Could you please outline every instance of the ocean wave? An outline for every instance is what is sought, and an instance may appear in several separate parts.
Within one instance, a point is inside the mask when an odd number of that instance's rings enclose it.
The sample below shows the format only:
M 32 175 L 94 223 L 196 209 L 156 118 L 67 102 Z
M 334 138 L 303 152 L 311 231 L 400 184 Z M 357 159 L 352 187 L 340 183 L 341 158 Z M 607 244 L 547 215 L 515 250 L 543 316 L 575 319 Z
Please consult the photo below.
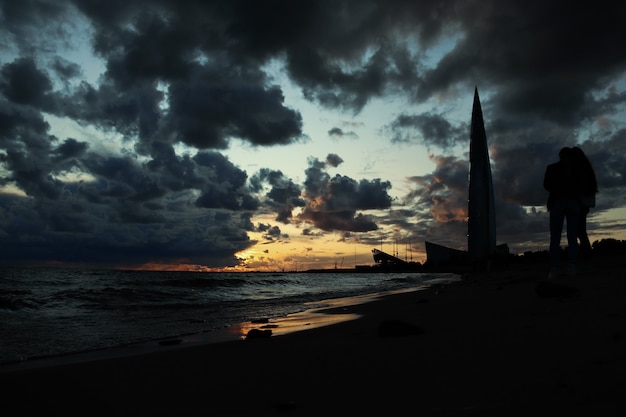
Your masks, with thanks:
M 168 280 L 162 284 L 176 287 L 195 288 L 229 287 L 239 287 L 245 285 L 248 281 L 238 278 L 223 278 L 219 279 L 213 278 L 192 278 L 188 279 L 184 279 Z

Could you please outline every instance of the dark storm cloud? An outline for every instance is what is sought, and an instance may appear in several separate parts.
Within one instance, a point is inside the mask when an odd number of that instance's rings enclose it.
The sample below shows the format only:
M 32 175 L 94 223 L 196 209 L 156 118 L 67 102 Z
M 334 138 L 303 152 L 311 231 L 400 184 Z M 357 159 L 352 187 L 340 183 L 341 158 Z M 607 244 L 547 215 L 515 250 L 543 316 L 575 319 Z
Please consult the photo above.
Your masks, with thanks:
M 63 81 L 67 85 L 72 80 L 81 76 L 83 72 L 81 68 L 78 64 L 68 61 L 61 57 L 55 57 L 52 63 L 52 69 L 57 75 L 59 79 Z
M 426 1 L 369 1 L 307 2 L 303 5 L 284 0 L 250 4 L 244 1 L 220 2 L 185 2 L 184 6 L 172 1 L 124 2 L 76 1 L 77 6 L 95 25 L 94 49 L 108 60 L 108 76 L 126 86 L 148 78 L 170 80 L 186 78 L 203 55 L 210 61 L 225 59 L 233 68 L 250 69 L 272 57 L 286 56 L 288 73 L 303 89 L 306 95 L 325 104 L 359 109 L 373 97 L 406 90 L 420 101 L 461 83 L 502 87 L 497 97 L 503 109 L 527 110 L 542 115 L 546 110 L 572 114 L 566 109 L 581 106 L 591 89 L 605 86 L 611 77 L 623 72 L 624 57 L 609 52 L 619 47 L 624 30 L 619 20 L 625 6 L 614 2 L 597 4 L 598 13 L 583 4 L 560 1 L 550 1 L 535 5 L 526 2 L 454 1 L 434 4 Z M 437 45 L 442 39 L 452 39 L 455 47 L 434 67 L 418 51 Z M 42 9 L 41 2 L 31 2 Z
M 3 259 L 18 262 L 51 260 L 84 263 L 97 262 L 132 265 L 145 262 L 192 262 L 216 266 L 236 263 L 234 253 L 252 244 L 244 231 L 252 229 L 249 216 L 238 217 L 228 212 L 255 210 L 259 203 L 246 189 L 247 175 L 220 154 L 213 152 L 199 152 L 194 157 L 176 155 L 168 143 L 153 147 L 151 161 L 142 164 L 134 157 L 99 154 L 91 151 L 86 143 L 69 138 L 61 142 L 46 134 L 48 127 L 37 112 L 21 107 L 9 107 L 5 102 L 0 113 L 3 150 L 0 154 L 0 160 L 6 173 L 2 179 L 3 184 L 14 183 L 33 198 L 4 196 L 2 207 L 2 237 Z M 75 181 L 58 179 L 60 174 L 73 172 L 88 174 L 90 178 Z M 28 250 L 36 241 L 36 247 Z
M 262 169 L 250 178 L 250 188 L 257 193 L 263 193 L 265 183 L 271 187 L 265 194 L 266 206 L 277 213 L 276 220 L 285 223 L 293 222 L 293 210 L 297 207 L 303 207 L 302 211 L 297 217 L 298 222 L 309 222 L 322 230 L 342 230 L 361 231 L 376 230 L 377 226 L 371 218 L 356 212 L 360 210 L 386 209 L 391 206 L 391 198 L 386 191 L 392 187 L 389 182 L 378 179 L 357 181 L 345 176 L 337 175 L 333 178 L 325 171 L 326 167 L 337 167 L 344 161 L 338 154 L 327 154 L 326 161 L 322 162 L 315 158 L 309 158 L 309 167 L 306 171 L 306 177 L 304 190 L 280 171 L 266 169 Z
M 269 224 L 259 224 L 256 231 L 263 233 L 263 238 L 268 241 L 274 241 L 287 238 L 290 236 L 283 234 L 278 226 L 273 226 Z
M 426 3 L 402 1 L 384 2 L 380 1 L 360 2 L 345 1 L 333 4 L 318 2 L 316 10 L 309 11 L 310 21 L 291 48 L 287 48 L 287 67 L 292 78 L 302 86 L 305 96 L 327 106 L 349 109 L 358 112 L 371 98 L 394 92 L 413 89 L 416 84 L 416 66 L 420 56 L 411 50 L 405 36 L 411 33 L 424 43 L 428 43 L 440 33 L 443 28 L 438 18 L 439 10 L 434 10 Z M 307 41 L 308 51 L 301 40 Z
M 96 2 L 79 2 L 79 7 L 95 22 L 96 32 L 94 43 L 95 50 L 107 59 L 106 77 L 117 90 L 128 90 L 149 83 L 153 89 L 157 80 L 167 85 L 169 108 L 164 117 L 162 137 L 169 137 L 199 149 L 227 147 L 229 138 L 238 137 L 256 145 L 289 144 L 301 136 L 302 119 L 298 112 L 284 106 L 284 96 L 279 86 L 267 86 L 265 74 L 256 68 L 262 61 L 243 66 L 238 54 L 239 42 L 231 28 L 241 23 L 238 14 L 242 10 L 235 4 L 216 5 L 210 2 L 188 3 L 186 7 L 180 7 L 173 2 L 149 2 L 150 8 L 141 7 L 141 2 L 120 5 L 120 9 L 113 13 Z
M 0 73 L 0 90 L 6 98 L 15 103 L 25 105 L 32 105 L 36 107 L 42 107 L 46 96 L 52 89 L 52 84 L 48 77 L 37 68 L 34 62 L 31 58 L 22 58 L 11 63 L 4 65 Z
M 328 132 L 329 136 L 335 136 L 340 137 L 344 135 L 344 133 L 342 130 L 342 129 L 336 127 L 331 129 Z
M 4 169 L 2 183 L 13 182 L 28 194 L 34 197 L 43 196 L 47 198 L 56 199 L 61 194 L 62 183 L 50 176 L 50 171 L 53 165 L 50 155 L 55 138 L 47 134 L 49 126 L 38 112 L 34 111 L 28 107 L 14 105 L 5 101 L 0 98 L 0 161 Z
M 19 104 L 29 104 L 60 116 L 66 116 L 105 128 L 113 128 L 125 135 L 138 135 L 143 142 L 150 142 L 154 139 L 178 141 L 199 148 L 227 148 L 229 138 L 238 137 L 256 145 L 289 144 L 301 136 L 302 121 L 299 112 L 284 106 L 284 95 L 278 86 L 268 85 L 265 74 L 258 69 L 258 64 L 243 67 L 226 37 L 226 29 L 210 3 L 195 12 L 195 6 L 179 8 L 166 2 L 149 3 L 150 7 L 144 7 L 139 3 L 121 3 L 118 11 L 112 13 L 108 4 L 104 8 L 96 1 L 77 5 L 96 26 L 93 41 L 94 50 L 106 60 L 106 71 L 99 86 L 82 84 L 66 97 L 55 97 L 60 101 L 53 107 L 53 103 L 43 103 L 53 87 L 47 74 L 38 68 L 32 57 L 21 58 L 4 66 L 1 87 L 5 97 Z M 62 83 L 66 84 L 79 73 L 79 68 L 55 55 L 49 59 L 50 65 Z M 20 27 L 11 26 L 7 28 L 12 35 L 34 34 L 33 18 Z M 159 108 L 165 91 L 168 95 L 167 109 Z M 65 9 L 65 19 L 73 15 L 75 9 Z M 5 6 L 7 15 L 13 15 L 12 7 Z M 137 146 L 140 153 L 150 144 Z
M 624 32 L 621 17 L 625 9 L 625 5 L 611 2 L 600 2 L 593 5 L 578 3 L 574 5 L 564 1 L 550 1 L 542 3 L 509 2 L 505 5 L 496 2 L 478 3 L 480 2 L 458 2 L 456 13 L 443 17 L 453 23 L 458 24 L 463 35 L 452 51 L 434 68 L 425 74 L 422 96 L 427 97 L 434 91 L 442 91 L 461 81 L 469 81 L 483 86 L 487 80 L 491 85 L 501 87 L 496 99 L 503 111 L 524 111 L 531 115 L 543 114 L 547 111 L 551 116 L 572 117 L 571 110 L 580 107 L 591 89 L 605 87 L 612 77 L 623 73 L 625 58 L 610 51 L 618 50 Z
M 354 132 L 353 131 L 349 131 L 347 132 L 340 128 L 336 127 L 332 128 L 328 132 L 329 137 L 338 139 L 347 138 L 354 139 L 358 139 L 358 135 Z
M 171 110 L 167 121 L 172 132 L 176 132 L 179 141 L 198 148 L 226 148 L 230 137 L 237 137 L 248 140 L 252 145 L 265 145 L 288 144 L 301 134 L 302 123 L 300 114 L 283 106 L 284 97 L 279 87 L 266 88 L 259 85 L 247 85 L 246 80 L 241 79 L 229 81 L 230 85 L 213 79 L 199 79 L 192 82 L 177 82 L 172 84 L 169 90 Z
M 67 31 L 63 26 L 68 20 L 68 8 L 69 2 L 57 2 L 33 0 L 26 0 L 18 2 L 7 0 L 1 0 L 0 5 L 0 27 L 4 28 L 6 35 L 7 42 L 0 45 L 1 47 L 10 48 L 9 37 L 19 51 L 29 54 L 36 52 L 36 48 L 42 46 L 53 49 L 58 41 L 68 35 Z
M 610 199 L 622 198 L 622 194 L 615 194 L 611 195 L 611 190 L 623 189 L 626 185 L 626 164 L 624 159 L 626 155 L 626 129 L 621 129 L 610 136 L 612 137 L 605 141 L 589 141 L 582 144 L 581 147 L 585 152 L 596 170 L 597 179 L 602 192 Z
M 272 226 L 271 224 L 267 224 L 259 223 L 257 226 L 255 231 L 262 233 L 262 237 L 265 241 L 264 245 L 265 244 L 282 241 L 289 238 L 289 234 L 283 234 L 278 226 Z M 264 252 L 268 254 L 268 249 Z
M 94 41 L 94 49 L 107 59 L 107 76 L 121 88 L 127 88 L 143 81 L 158 78 L 166 80 L 182 79 L 188 76 L 193 68 L 192 61 L 196 50 L 202 41 L 201 34 L 193 30 L 193 26 L 181 24 L 176 16 L 156 6 L 156 9 L 134 10 L 126 10 L 135 13 L 127 19 L 108 22 L 103 22 L 100 15 L 89 14 L 96 22 L 97 30 Z
M 201 188 L 202 194 L 196 202 L 197 206 L 208 208 L 226 208 L 232 210 L 249 209 L 255 204 L 252 200 L 246 187 L 247 174 L 234 165 L 225 157 L 221 154 L 216 152 L 200 152 L 193 158 L 198 168 L 201 176 L 205 182 Z
M 295 207 L 303 207 L 305 203 L 301 196 L 301 188 L 279 170 L 272 170 L 264 168 L 250 178 L 250 186 L 253 191 L 257 193 L 262 193 L 264 189 L 264 184 L 267 183 L 271 188 L 265 195 L 267 198 L 266 206 L 277 213 L 276 220 L 285 223 L 291 223 L 292 212 Z
M 416 115 L 401 114 L 387 128 L 391 136 L 391 142 L 417 142 L 428 146 L 433 145 L 444 148 L 447 148 L 461 141 L 467 141 L 468 126 L 455 127 L 441 115 L 424 114 Z
M 312 223 L 317 227 L 325 231 L 334 230 L 362 232 L 378 229 L 376 223 L 369 217 L 356 211 L 363 210 L 385 209 L 390 207 L 392 200 L 387 191 L 391 188 L 391 184 L 387 181 L 363 179 L 359 181 L 338 174 L 333 178 L 324 170 L 327 165 L 335 166 L 326 162 L 322 162 L 314 158 L 309 158 L 309 167 L 306 171 L 307 178 L 305 182 L 305 188 L 304 197 L 306 204 L 298 219 Z M 338 155 L 329 154 L 327 160 L 336 162 Z
M 345 162 L 343 160 L 339 155 L 330 153 L 332 154 L 328 154 L 326 159 L 326 163 L 332 167 L 338 167 L 341 163 Z

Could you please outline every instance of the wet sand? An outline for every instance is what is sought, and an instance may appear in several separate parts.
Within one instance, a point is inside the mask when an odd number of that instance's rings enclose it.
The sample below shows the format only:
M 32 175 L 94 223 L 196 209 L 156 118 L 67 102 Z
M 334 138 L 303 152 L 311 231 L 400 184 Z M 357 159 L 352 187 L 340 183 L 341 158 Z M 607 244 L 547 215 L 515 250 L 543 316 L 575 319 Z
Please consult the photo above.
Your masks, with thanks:
M 563 414 L 626 415 L 626 261 L 617 258 L 596 262 L 592 269 L 553 282 L 545 280 L 546 266 L 511 267 L 505 271 L 467 275 L 459 282 L 419 291 L 382 296 L 370 302 L 337 305 L 317 313 L 271 320 L 267 323 L 249 323 L 222 333 L 219 343 L 185 340 L 127 351 L 123 354 L 93 355 L 48 361 L 44 365 L 22 365 L 0 368 L 0 382 L 4 408 L 17 410 L 10 415 L 230 415 L 283 415 L 306 416 L 337 415 L 531 415 Z M 272 336 L 243 339 L 239 336 L 252 328 L 272 331 Z M 332 325 L 316 326 L 329 318 L 349 319 Z

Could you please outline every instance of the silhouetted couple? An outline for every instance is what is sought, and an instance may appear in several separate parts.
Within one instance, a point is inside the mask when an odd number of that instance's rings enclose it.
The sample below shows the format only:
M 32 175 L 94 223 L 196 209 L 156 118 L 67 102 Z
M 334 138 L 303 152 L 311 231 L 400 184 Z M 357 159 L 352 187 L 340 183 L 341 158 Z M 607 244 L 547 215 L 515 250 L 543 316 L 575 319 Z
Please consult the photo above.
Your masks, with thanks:
M 574 275 L 579 254 L 578 239 L 580 239 L 580 255 L 586 257 L 591 256 L 591 247 L 586 230 L 586 218 L 591 207 L 595 207 L 595 195 L 597 191 L 597 183 L 594 171 L 591 164 L 580 147 L 571 148 L 565 147 L 560 150 L 558 162 L 548 165 L 544 178 L 544 187 L 549 193 L 547 207 L 550 214 L 550 279 L 559 276 L 561 255 L 560 244 L 564 220 L 567 224 L 568 258 L 567 275 Z

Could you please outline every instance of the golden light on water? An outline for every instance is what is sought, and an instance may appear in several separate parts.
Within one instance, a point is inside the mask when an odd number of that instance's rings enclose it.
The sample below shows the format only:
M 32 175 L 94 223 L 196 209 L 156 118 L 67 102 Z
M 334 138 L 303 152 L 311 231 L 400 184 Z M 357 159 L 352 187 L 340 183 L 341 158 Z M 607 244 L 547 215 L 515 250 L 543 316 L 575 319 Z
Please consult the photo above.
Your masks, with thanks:
M 253 321 L 242 323 L 229 327 L 228 332 L 232 335 L 234 335 L 241 339 L 245 339 L 249 331 L 255 329 L 262 331 L 271 331 L 271 336 L 276 336 L 330 325 L 358 319 L 361 315 L 348 312 L 348 307 L 373 301 L 383 295 L 392 294 L 396 294 L 414 291 L 416 289 L 401 289 L 379 293 L 325 300 L 316 303 L 325 305 L 322 307 L 316 308 L 271 319 L 267 318 L 259 318 Z M 338 313 L 334 312 L 330 314 L 324 313 L 324 310 L 331 308 L 335 311 L 341 308 L 347 311 L 344 313 Z
M 274 318 L 265 320 L 263 319 L 238 324 L 229 328 L 229 333 L 236 336 L 241 339 L 245 339 L 249 331 L 254 329 L 262 331 L 270 331 L 272 336 L 277 336 L 304 330 L 308 330 L 347 321 L 358 319 L 359 315 L 350 313 L 342 314 L 326 314 L 316 309 L 296 313 L 283 317 Z M 346 299 L 346 303 L 351 303 L 358 304 L 358 301 L 351 299 Z
M 263 331 L 270 330 L 272 336 L 284 335 L 289 333 L 321 327 L 359 318 L 360 316 L 356 314 L 325 314 L 313 311 L 297 313 L 288 316 L 270 320 L 266 323 L 258 323 L 248 322 L 239 324 L 231 328 L 231 333 L 239 336 L 240 338 L 245 339 L 249 331 L 255 329 Z

